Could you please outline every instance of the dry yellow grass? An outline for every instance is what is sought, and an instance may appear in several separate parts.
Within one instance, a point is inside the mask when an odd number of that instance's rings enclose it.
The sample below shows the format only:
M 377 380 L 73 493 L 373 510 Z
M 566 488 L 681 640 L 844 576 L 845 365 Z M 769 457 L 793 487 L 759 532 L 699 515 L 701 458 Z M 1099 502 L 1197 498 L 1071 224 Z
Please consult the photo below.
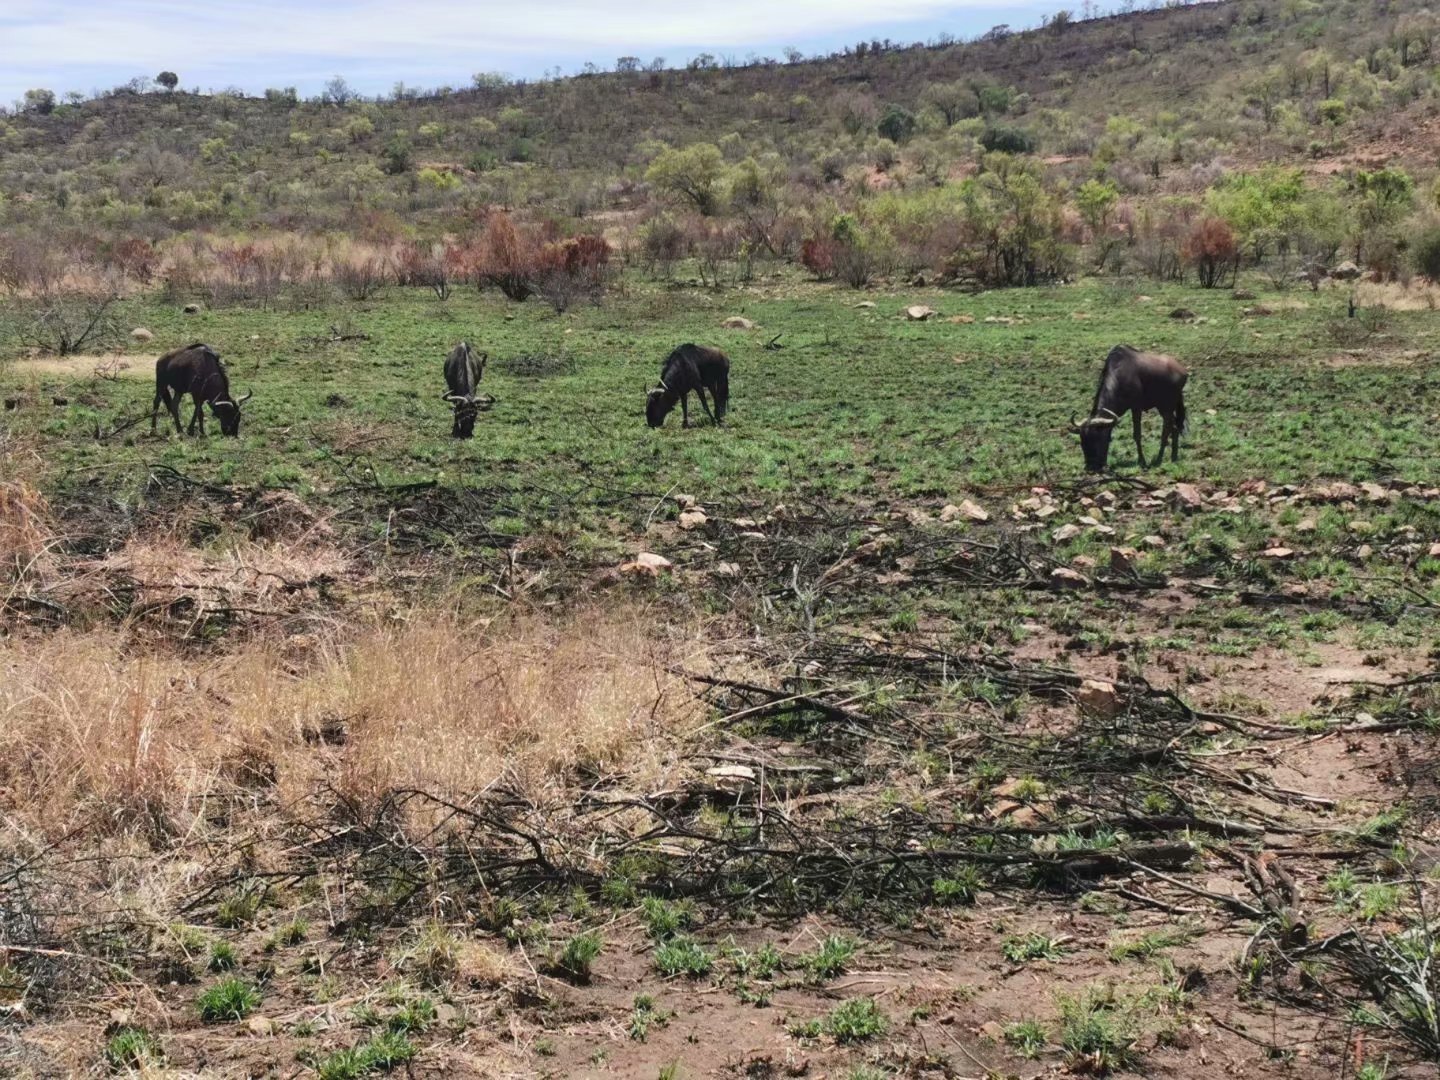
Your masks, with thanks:
M 1357 305 L 1363 307 L 1378 307 L 1400 312 L 1429 311 L 1440 309 L 1440 286 L 1421 279 L 1416 279 L 1408 285 L 1392 282 L 1386 283 L 1363 281 L 1357 283 L 1355 291 Z
M 157 353 L 134 355 L 118 353 L 90 354 L 78 354 L 67 356 L 41 356 L 18 359 L 13 362 L 13 372 L 21 375 L 91 377 L 153 378 Z
M 308 797 L 322 778 L 361 806 L 371 806 L 395 788 L 416 787 L 449 798 L 465 798 L 502 781 L 540 797 L 565 784 L 576 768 L 625 773 L 640 785 L 662 782 L 674 766 L 670 733 L 691 719 L 695 706 L 682 684 L 664 670 L 686 645 L 661 638 L 647 616 L 590 610 L 557 619 L 531 615 L 480 626 L 446 614 L 415 612 L 401 621 L 331 632 L 312 645 L 309 664 L 300 672 L 284 662 L 284 643 L 257 640 L 215 657 L 141 648 L 123 632 L 63 630 L 36 640 L 11 639 L 0 645 L 0 813 L 30 832 L 55 835 L 84 824 L 113 832 L 177 835 L 204 828 L 215 799 L 273 789 L 278 806 Z

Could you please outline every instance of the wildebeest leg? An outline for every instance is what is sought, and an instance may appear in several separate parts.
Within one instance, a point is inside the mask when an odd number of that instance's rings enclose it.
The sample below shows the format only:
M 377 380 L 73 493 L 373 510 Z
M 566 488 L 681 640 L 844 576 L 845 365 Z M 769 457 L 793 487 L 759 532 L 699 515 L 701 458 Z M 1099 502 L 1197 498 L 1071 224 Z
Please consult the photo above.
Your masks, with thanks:
M 1143 451 L 1141 411 L 1137 408 L 1132 411 L 1133 430 L 1134 438 L 1137 449 L 1137 461 L 1139 468 L 1143 469 L 1146 465 L 1146 458 Z
M 189 434 L 193 436 L 196 432 L 197 424 L 199 429 L 199 434 L 204 437 L 203 399 L 198 395 L 193 395 L 195 406 L 194 412 L 188 428 Z
M 706 414 L 714 423 L 718 423 L 715 416 L 707 400 L 703 386 L 696 387 L 696 394 L 701 405 Z
M 688 402 L 689 390 L 681 394 L 682 416 L 682 428 L 688 428 Z
M 1162 411 L 1162 434 L 1158 453 L 1154 463 L 1155 468 L 1161 466 L 1164 461 L 1166 442 L 1170 441 L 1173 448 L 1175 435 L 1175 428 L 1173 414 Z
M 157 387 L 152 407 L 152 436 L 156 434 L 156 428 L 159 410 L 163 401 L 165 405 L 167 413 L 172 411 L 172 406 L 167 388 L 162 384 L 157 383 Z M 176 425 L 178 431 L 178 420 Z
M 723 423 L 723 418 L 728 409 L 728 377 L 722 373 L 715 386 L 713 392 L 715 403 L 715 410 L 716 424 Z
M 180 416 L 182 401 L 182 392 L 166 388 L 165 402 L 167 409 L 171 415 L 177 436 L 183 434 Z

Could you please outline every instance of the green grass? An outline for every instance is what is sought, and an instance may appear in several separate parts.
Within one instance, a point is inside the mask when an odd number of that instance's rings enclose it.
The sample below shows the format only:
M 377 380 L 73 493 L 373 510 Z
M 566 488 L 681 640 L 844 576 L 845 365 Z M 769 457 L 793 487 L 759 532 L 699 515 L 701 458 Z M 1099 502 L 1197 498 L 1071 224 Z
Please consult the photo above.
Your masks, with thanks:
M 588 982 L 591 976 L 593 964 L 600 954 L 604 946 L 603 938 L 598 932 L 590 931 L 575 935 L 566 941 L 555 958 L 554 967 L 567 977 L 577 982 Z
M 1102 1075 L 1134 1065 L 1139 1059 L 1134 1046 L 1140 1033 L 1138 1020 L 1129 1008 L 1107 996 L 1091 991 L 1076 997 L 1060 998 L 1061 1022 L 1060 1040 L 1072 1070 Z
M 353 1080 L 378 1072 L 388 1072 L 408 1063 L 416 1057 L 417 1050 L 403 1032 L 383 1031 L 375 1034 L 364 1043 L 354 1047 L 337 1050 L 321 1058 L 313 1059 L 312 1066 L 320 1080 Z
M 1026 963 L 1038 960 L 1056 960 L 1065 952 L 1062 941 L 1034 932 L 1023 935 L 1014 935 L 1006 937 L 1001 944 L 1001 951 L 1005 958 L 1013 963 Z
M 136 1072 L 158 1065 L 164 1058 L 158 1039 L 150 1032 L 140 1027 L 126 1026 L 115 1032 L 108 1040 L 105 1047 L 105 1060 L 110 1069 L 116 1072 Z
M 1037 1021 L 1029 1020 L 1014 1023 L 1007 1026 L 1004 1031 L 1005 1042 L 1024 1058 L 1033 1059 L 1040 1056 L 1048 1043 L 1048 1035 L 1044 1026 Z
M 883 1033 L 889 1025 L 885 1015 L 872 998 L 853 998 L 842 1002 L 825 1018 L 824 1030 L 838 1042 L 843 1044 L 867 1041 Z
M 251 984 L 233 976 L 222 979 L 202 993 L 197 999 L 196 1004 L 201 1019 L 208 1023 L 242 1020 L 262 1003 L 262 994 Z
M 699 978 L 709 974 L 714 966 L 714 956 L 693 938 L 676 938 L 657 947 L 655 951 L 654 962 L 658 971 L 667 977 L 684 976 L 692 978 Z
M 802 967 L 816 980 L 829 980 L 843 973 L 856 952 L 857 944 L 852 938 L 836 935 L 831 935 L 826 937 L 815 951 L 798 958 L 797 964 Z
M 642 901 L 642 917 L 646 925 L 648 935 L 655 941 L 665 941 L 693 925 L 696 916 L 694 905 L 688 902 L 670 902 L 657 897 L 647 896 Z
M 216 940 L 210 947 L 208 962 L 208 969 L 213 972 L 219 972 L 231 970 L 238 966 L 238 957 L 234 946 L 228 941 Z

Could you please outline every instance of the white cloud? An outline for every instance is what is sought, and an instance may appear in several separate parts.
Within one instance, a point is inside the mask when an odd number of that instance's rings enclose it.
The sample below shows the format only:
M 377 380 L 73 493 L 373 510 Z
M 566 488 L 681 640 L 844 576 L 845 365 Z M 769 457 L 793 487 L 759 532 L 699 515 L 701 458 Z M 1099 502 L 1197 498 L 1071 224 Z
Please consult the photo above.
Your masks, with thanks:
M 185 85 L 213 86 L 236 81 L 250 89 L 329 68 L 335 71 L 387 70 L 410 81 L 428 81 L 405 73 L 425 70 L 430 58 L 448 73 L 428 82 L 452 81 L 455 62 L 474 57 L 466 70 L 504 69 L 509 62 L 533 71 L 537 63 L 586 56 L 604 64 L 627 52 L 644 57 L 669 51 L 673 62 L 700 48 L 743 50 L 912 23 L 1006 9 L 992 0 L 734 0 L 685 4 L 667 0 L 535 0 L 527 5 L 489 0 L 361 0 L 349 3 L 213 0 L 209 4 L 185 0 L 74 0 L 67 4 L 6 0 L 0 14 L 0 97 L 29 85 L 75 86 L 66 79 L 81 71 L 116 83 L 136 73 L 171 68 L 180 72 Z

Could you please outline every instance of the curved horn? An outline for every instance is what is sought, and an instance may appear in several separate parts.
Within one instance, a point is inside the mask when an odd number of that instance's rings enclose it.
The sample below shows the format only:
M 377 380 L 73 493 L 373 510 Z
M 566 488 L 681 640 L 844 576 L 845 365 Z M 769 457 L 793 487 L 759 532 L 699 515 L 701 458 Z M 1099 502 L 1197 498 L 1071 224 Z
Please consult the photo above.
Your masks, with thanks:
M 1095 416 L 1090 418 L 1087 423 L 1094 426 L 1102 426 L 1107 427 L 1115 425 L 1120 418 L 1112 413 L 1110 417 L 1105 417 Z
M 455 402 L 463 400 L 463 395 L 456 394 L 447 391 L 446 393 L 442 394 L 441 400 L 454 404 Z
M 253 390 L 246 392 L 241 398 L 236 401 L 236 406 L 242 405 L 250 399 L 253 395 Z

